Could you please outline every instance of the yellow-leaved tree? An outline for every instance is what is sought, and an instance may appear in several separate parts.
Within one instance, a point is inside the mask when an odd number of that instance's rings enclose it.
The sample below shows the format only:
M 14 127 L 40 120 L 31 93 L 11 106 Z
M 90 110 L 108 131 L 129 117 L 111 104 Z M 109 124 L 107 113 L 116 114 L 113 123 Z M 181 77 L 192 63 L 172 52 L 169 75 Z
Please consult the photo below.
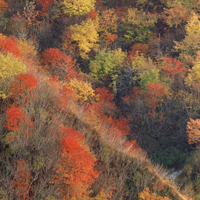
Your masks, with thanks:
M 149 189 L 150 188 L 147 188 L 140 193 L 139 194 L 139 200 L 171 200 L 167 197 L 157 196 L 157 194 L 155 193 L 151 193 Z
M 74 90 L 78 95 L 78 99 L 81 103 L 84 102 L 91 102 L 97 100 L 98 100 L 98 95 L 95 95 L 95 93 L 91 85 L 91 83 L 82 81 L 80 80 L 76 80 L 78 79 L 74 78 L 70 80 L 69 85 Z
M 200 51 L 199 51 L 196 53 L 197 55 L 194 62 L 192 62 L 193 66 L 192 69 L 190 69 L 188 74 L 186 78 L 185 79 L 185 84 L 190 87 L 198 91 L 199 91 L 200 81 Z
M 76 42 L 80 53 L 80 56 L 85 59 L 88 58 L 88 53 L 93 49 L 95 52 L 98 48 L 98 44 L 97 43 L 99 40 L 99 35 L 97 31 L 98 29 L 98 21 L 90 19 L 88 19 L 84 21 L 79 25 L 77 24 L 75 25 L 70 27 L 72 31 L 72 36 L 71 34 L 72 40 Z
M 91 13 L 89 12 L 95 8 L 95 0 L 62 0 L 56 0 L 55 3 L 56 7 L 57 5 L 56 16 L 58 16 L 63 13 L 69 16 L 77 15 L 81 15 Z
M 17 40 L 17 46 L 25 59 L 28 61 L 34 60 L 35 57 L 36 59 L 37 52 L 36 47 L 34 45 L 33 41 L 29 40 L 31 41 L 28 41 L 24 39 L 22 39 L 24 40 L 21 39 Z
M 7 54 L 7 55 L 0 54 L 0 98 L 2 98 L 4 99 L 10 95 L 9 89 L 10 83 L 14 80 L 14 76 L 18 75 L 20 73 L 26 72 L 26 67 L 23 63 L 22 61 L 15 57 L 11 54 Z
M 199 18 L 197 14 L 193 13 L 190 19 L 185 27 L 186 32 L 186 36 L 181 42 L 177 42 L 175 41 L 176 46 L 175 47 L 180 53 L 180 57 L 183 61 L 189 65 L 192 65 L 192 61 L 193 63 L 197 52 L 198 51 L 200 50 L 200 22 Z

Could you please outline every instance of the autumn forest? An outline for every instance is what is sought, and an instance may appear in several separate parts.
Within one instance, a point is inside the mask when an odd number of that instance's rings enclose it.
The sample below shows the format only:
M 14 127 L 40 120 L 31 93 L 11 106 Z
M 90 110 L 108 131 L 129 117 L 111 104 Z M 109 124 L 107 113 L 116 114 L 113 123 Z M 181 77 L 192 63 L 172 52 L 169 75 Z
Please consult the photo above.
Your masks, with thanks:
M 200 200 L 200 0 L 0 0 L 0 199 L 5 200 Z M 169 173 L 171 169 L 182 171 L 177 178 L 170 178 Z

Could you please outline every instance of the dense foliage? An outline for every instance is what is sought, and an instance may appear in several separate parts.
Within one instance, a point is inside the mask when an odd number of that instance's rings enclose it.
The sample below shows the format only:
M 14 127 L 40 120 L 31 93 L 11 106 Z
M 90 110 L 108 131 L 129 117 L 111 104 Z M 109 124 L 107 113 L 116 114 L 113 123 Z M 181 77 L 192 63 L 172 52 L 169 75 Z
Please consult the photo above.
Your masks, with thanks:
M 199 179 L 200 169 L 199 147 L 200 143 L 200 10 L 200 4 L 198 0 L 160 0 L 156 1 L 144 0 L 48 0 L 24 1 L 0 0 L 0 173 L 0 198 L 4 200 L 26 200 L 30 199 L 59 200 L 76 200 L 157 199 L 161 200 L 178 199 L 199 199 L 200 183 Z M 177 180 L 178 188 L 165 175 L 165 171 L 160 165 L 169 168 L 181 169 L 182 173 Z

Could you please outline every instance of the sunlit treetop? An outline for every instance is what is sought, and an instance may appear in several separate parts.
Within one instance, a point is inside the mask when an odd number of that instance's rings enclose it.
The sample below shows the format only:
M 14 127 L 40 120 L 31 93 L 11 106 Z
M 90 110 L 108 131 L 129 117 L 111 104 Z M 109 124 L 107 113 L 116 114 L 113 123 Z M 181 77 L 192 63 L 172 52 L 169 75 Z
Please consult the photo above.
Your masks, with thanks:
M 57 0 L 55 3 L 58 9 L 56 15 L 65 14 L 71 17 L 71 16 L 76 15 L 82 15 L 90 13 L 95 7 L 95 0 L 68 0 L 60 1 L 62 0 Z
M 200 49 L 200 22 L 198 14 L 192 13 L 190 20 L 189 19 L 185 27 L 186 33 L 186 34 L 185 38 L 181 41 L 180 42 L 174 41 L 175 45 L 176 45 L 175 48 L 176 49 L 180 52 L 180 56 L 182 62 L 183 61 L 191 67 L 196 55 L 197 51 L 199 51 Z
M 26 72 L 26 67 L 23 63 L 22 61 L 17 58 L 16 58 L 11 54 L 6 55 L 0 54 L 0 98 L 7 98 L 5 97 L 9 96 L 9 89 L 10 83 L 14 80 L 14 76 L 18 75 L 20 73 Z
M 97 43 L 99 40 L 99 36 L 97 31 L 98 27 L 98 23 L 96 20 L 88 19 L 84 21 L 79 25 L 75 24 L 75 25 L 70 27 L 72 31 L 72 35 L 71 36 L 73 40 L 77 43 L 80 54 L 81 57 L 85 59 L 88 58 L 88 55 L 92 49 L 93 50 L 95 51 L 98 49 L 98 45 Z
M 112 50 L 112 51 L 104 49 L 102 50 L 96 55 L 95 60 L 92 60 L 89 65 L 90 70 L 90 74 L 94 80 L 102 82 L 103 81 L 105 81 L 106 77 L 111 75 L 115 74 L 115 70 L 118 68 L 121 68 L 124 60 L 126 56 L 126 52 L 125 54 L 119 47 L 118 49 Z

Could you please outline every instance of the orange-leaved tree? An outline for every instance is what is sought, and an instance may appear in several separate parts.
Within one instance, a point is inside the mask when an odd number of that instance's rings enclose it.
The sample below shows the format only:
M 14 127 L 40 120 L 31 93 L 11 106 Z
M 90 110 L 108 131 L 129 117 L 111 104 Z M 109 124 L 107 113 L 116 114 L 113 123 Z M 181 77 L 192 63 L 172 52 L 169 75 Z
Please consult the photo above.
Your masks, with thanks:
M 98 31 L 100 35 L 100 38 L 108 45 L 110 44 L 118 38 L 117 34 L 118 22 L 118 17 L 115 11 L 115 9 L 109 9 L 102 12 L 101 16 L 99 16 L 99 27 Z
M 185 71 L 185 68 L 181 67 L 183 66 L 183 63 L 178 60 L 175 59 L 170 57 L 167 57 L 166 60 L 166 65 L 165 69 L 166 73 L 170 76 L 168 77 L 175 78 L 175 76 L 179 74 L 183 76 Z
M 27 101 L 28 99 L 28 94 L 37 86 L 38 82 L 36 78 L 31 74 L 30 73 L 26 73 L 22 74 L 22 73 L 15 77 L 15 79 L 14 83 L 11 84 L 11 92 L 15 100 L 20 101 L 20 100 Z
M 129 134 L 129 132 L 130 128 L 128 123 L 129 123 L 128 119 L 121 116 L 119 119 L 112 119 L 112 126 L 113 124 L 115 128 L 120 131 L 122 136 L 130 135 Z
M 200 119 L 195 119 L 197 120 L 189 119 L 191 120 L 187 122 L 187 126 L 186 128 L 188 135 L 188 143 L 190 144 L 194 144 L 199 145 L 200 141 Z
M 31 199 L 30 195 L 29 197 L 29 192 L 31 188 L 31 174 L 26 165 L 26 162 L 22 159 L 20 159 L 16 161 L 16 166 L 15 171 L 11 174 L 11 178 L 10 185 L 12 187 L 10 196 L 11 194 L 12 199 L 17 199 L 24 200 Z
M 147 89 L 144 94 L 145 94 L 145 100 L 147 104 L 148 107 L 152 109 L 153 112 L 148 114 L 154 114 L 152 115 L 156 114 L 154 112 L 157 106 L 158 107 L 159 107 L 159 103 L 160 103 L 164 100 L 162 99 L 168 95 L 168 93 L 167 89 L 162 83 L 150 82 L 147 85 Z
M 65 127 L 61 129 L 64 134 L 62 141 L 62 151 L 61 156 L 59 160 L 59 165 L 56 171 L 56 175 L 54 179 L 54 183 L 58 185 L 58 190 L 60 195 L 60 199 L 82 199 L 86 198 L 89 194 L 88 195 L 88 190 L 90 186 L 95 180 L 99 176 L 99 172 L 94 169 L 96 160 L 92 155 L 90 151 L 88 146 L 86 145 L 82 134 L 79 134 L 79 131 L 74 129 L 70 127 Z
M 41 14 L 43 15 L 47 15 L 49 7 L 54 3 L 54 0 L 37 0 L 38 5 L 41 7 Z
M 20 108 L 13 106 L 12 107 L 7 109 L 6 114 L 7 116 L 5 126 L 8 130 L 13 131 L 18 131 L 20 128 L 20 126 L 24 120 L 24 114 Z
M 114 94 L 109 91 L 106 87 L 101 87 L 103 88 L 96 88 L 95 90 L 95 94 L 99 96 L 99 100 L 98 102 L 101 106 L 103 110 L 104 113 L 108 115 L 114 116 L 115 115 L 115 111 L 117 108 L 114 101 Z
M 34 62 L 37 56 L 37 49 L 35 45 L 34 46 L 34 41 L 32 40 L 18 39 L 16 43 L 18 48 L 22 54 L 24 59 L 29 62 Z
M 97 16 L 97 12 L 95 8 L 94 10 L 90 10 L 92 11 L 88 14 L 87 13 L 87 18 L 89 18 L 93 20 L 95 20 Z
M 16 39 L 14 38 L 11 39 L 1 34 L 0 35 L 0 52 L 2 52 L 6 54 L 10 53 L 17 57 L 21 58 L 22 56 L 22 55 L 18 47 L 17 48 Z
M 49 71 L 51 75 L 55 76 L 56 75 L 60 77 L 61 78 L 71 77 L 76 76 L 76 72 L 74 69 L 74 64 L 72 58 L 66 55 L 58 49 L 54 48 L 45 49 L 41 56 L 42 60 L 42 65 Z
M 0 13 L 4 13 L 7 9 L 8 8 L 8 4 L 3 0 L 0 0 Z

